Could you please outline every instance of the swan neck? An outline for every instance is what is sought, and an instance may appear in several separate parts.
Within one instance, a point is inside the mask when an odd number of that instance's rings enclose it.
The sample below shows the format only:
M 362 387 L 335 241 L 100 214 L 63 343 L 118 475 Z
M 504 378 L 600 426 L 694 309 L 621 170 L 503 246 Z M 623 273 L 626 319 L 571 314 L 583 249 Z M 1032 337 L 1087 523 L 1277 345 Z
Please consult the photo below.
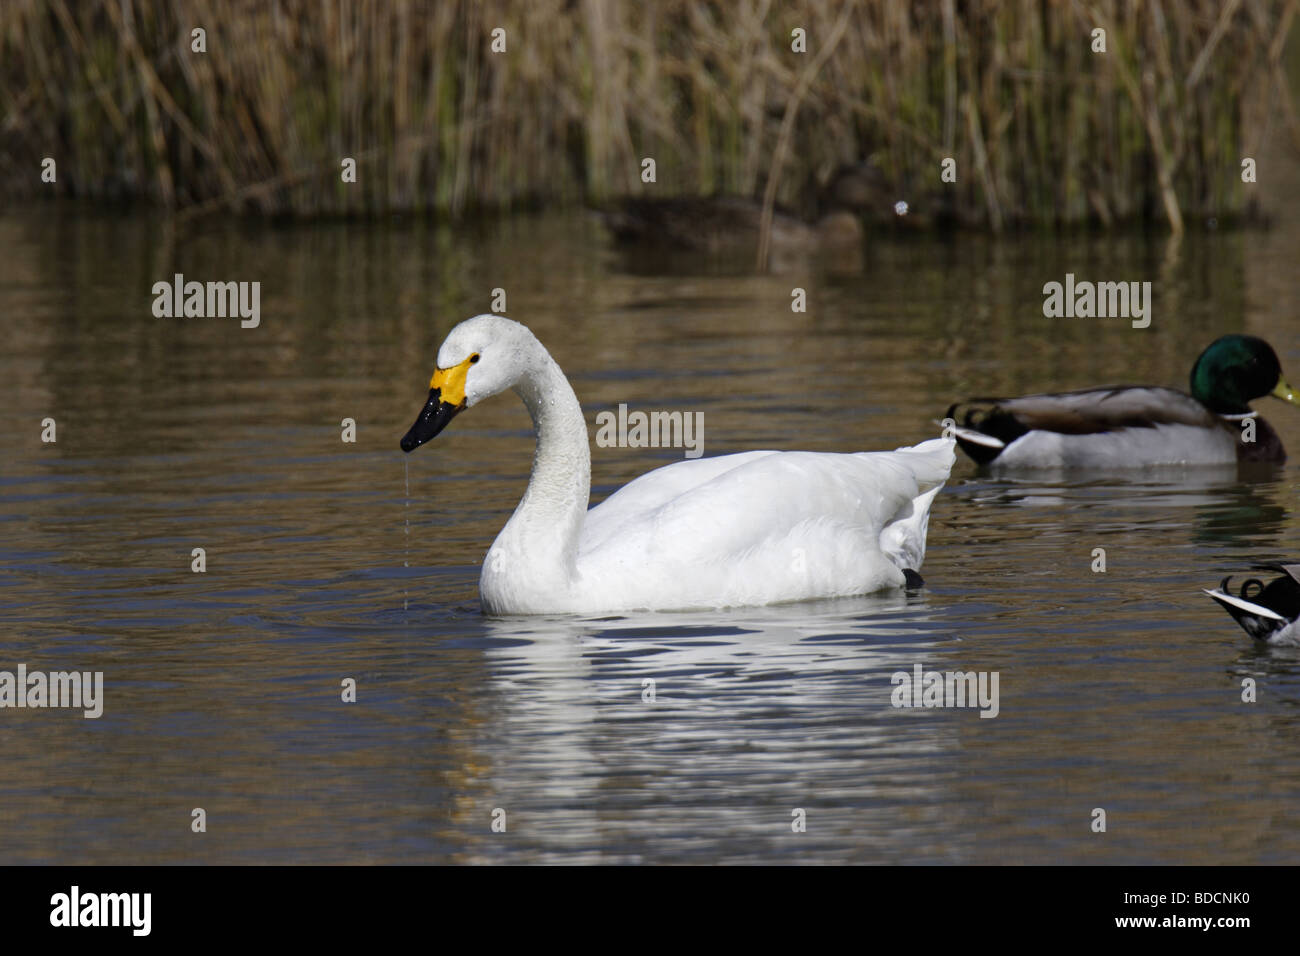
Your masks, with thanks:
M 511 535 L 513 545 L 532 568 L 562 571 L 569 578 L 575 568 L 578 542 L 590 494 L 590 454 L 586 424 L 578 399 L 559 366 L 539 344 L 539 354 L 530 370 L 515 388 L 532 417 L 537 445 L 527 491 L 503 533 Z

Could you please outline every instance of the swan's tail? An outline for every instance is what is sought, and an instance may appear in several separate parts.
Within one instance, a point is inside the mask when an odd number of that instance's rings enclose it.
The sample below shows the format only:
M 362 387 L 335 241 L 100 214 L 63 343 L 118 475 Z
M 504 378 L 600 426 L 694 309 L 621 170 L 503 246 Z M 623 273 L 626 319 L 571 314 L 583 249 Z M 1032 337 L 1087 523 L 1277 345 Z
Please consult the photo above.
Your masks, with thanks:
M 919 571 L 924 560 L 930 507 L 946 481 L 955 462 L 955 439 L 938 437 L 913 446 L 896 449 L 895 455 L 906 456 L 906 464 L 912 471 L 921 493 L 916 496 L 887 523 L 880 535 L 880 549 L 898 568 Z
M 956 459 L 955 453 L 956 441 L 952 438 L 935 438 L 910 446 L 906 446 L 896 449 L 894 454 L 904 457 L 905 465 L 912 471 L 919 486 L 925 491 L 942 486 L 948 478 Z

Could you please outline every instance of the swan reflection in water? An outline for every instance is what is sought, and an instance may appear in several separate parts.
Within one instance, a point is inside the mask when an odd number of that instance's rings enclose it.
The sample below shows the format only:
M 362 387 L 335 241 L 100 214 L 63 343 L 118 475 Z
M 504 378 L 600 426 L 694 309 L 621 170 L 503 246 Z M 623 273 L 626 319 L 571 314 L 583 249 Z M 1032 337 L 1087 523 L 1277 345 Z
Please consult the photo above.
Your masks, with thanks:
M 485 619 L 494 719 L 480 741 L 491 762 L 458 823 L 479 834 L 469 840 L 468 859 L 496 859 L 503 850 L 481 824 L 497 809 L 505 812 L 513 859 L 630 862 L 642 859 L 652 843 L 655 861 L 702 861 L 760 845 L 778 857 L 868 861 L 908 858 L 913 827 L 938 827 L 958 739 L 952 714 L 941 720 L 892 708 L 890 675 L 920 662 L 945 669 L 956 645 L 931 613 L 925 595 L 892 595 L 699 614 L 648 614 L 601 617 L 513 617 Z M 797 835 L 791 827 L 798 809 L 816 823 Z

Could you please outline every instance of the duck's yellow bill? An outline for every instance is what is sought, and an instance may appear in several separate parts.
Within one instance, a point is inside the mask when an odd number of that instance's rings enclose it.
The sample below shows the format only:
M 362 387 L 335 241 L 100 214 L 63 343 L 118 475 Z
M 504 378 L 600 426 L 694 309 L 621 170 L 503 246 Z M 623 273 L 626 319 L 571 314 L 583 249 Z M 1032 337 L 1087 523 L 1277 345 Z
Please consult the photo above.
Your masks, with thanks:
M 1300 396 L 1285 380 L 1279 379 L 1278 383 L 1270 395 L 1292 404 L 1300 405 Z

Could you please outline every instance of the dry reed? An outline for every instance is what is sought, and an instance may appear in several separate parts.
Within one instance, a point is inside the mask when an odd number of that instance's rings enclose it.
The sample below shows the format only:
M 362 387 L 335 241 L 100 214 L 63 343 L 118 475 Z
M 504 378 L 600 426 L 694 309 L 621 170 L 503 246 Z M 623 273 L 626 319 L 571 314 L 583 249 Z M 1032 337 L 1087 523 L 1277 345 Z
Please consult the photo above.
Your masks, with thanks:
M 941 0 L 928 4 L 677 0 L 471 0 L 320 3 L 303 0 L 5 0 L 0 15 L 0 196 L 39 196 L 41 159 L 56 158 L 58 195 L 146 198 L 188 217 L 214 211 L 305 216 L 437 211 L 458 216 L 477 209 L 588 202 L 653 189 L 664 195 L 771 192 L 772 199 L 808 207 L 815 183 L 840 164 L 871 156 L 911 207 L 977 225 L 1111 223 L 1158 218 L 1178 231 L 1188 216 L 1231 217 L 1247 209 L 1239 164 L 1262 137 L 1261 116 L 1300 146 L 1300 131 L 1286 87 L 1283 57 L 1297 2 Z M 639 180 L 643 157 L 656 159 L 657 181 L 651 188 Z M 938 180 L 943 157 L 956 159 L 957 183 Z M 357 183 L 340 181 L 342 158 L 358 162 Z M 1106 29 L 1107 53 L 1092 53 L 1090 32 Z M 206 30 L 206 54 L 191 51 L 191 29 Z M 807 54 L 792 52 L 791 30 L 806 30 Z M 506 53 L 491 52 L 492 31 L 505 29 Z

